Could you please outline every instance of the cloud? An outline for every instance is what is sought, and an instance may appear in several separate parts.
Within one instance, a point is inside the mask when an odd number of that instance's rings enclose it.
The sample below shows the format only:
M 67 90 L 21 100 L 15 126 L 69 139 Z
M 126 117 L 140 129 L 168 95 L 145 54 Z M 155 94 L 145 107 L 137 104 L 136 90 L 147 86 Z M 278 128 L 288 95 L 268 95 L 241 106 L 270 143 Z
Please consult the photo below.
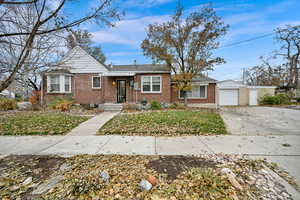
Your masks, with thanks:
M 168 17 L 167 15 L 163 15 L 159 16 L 150 16 L 144 17 L 137 19 L 122 20 L 122 21 L 116 23 L 116 27 L 107 29 L 99 30 L 101 31 L 92 32 L 94 42 L 105 43 L 118 44 L 129 45 L 132 47 L 139 47 L 139 46 L 141 42 L 145 37 L 148 24 L 156 22 L 160 23 L 165 21 L 169 18 Z

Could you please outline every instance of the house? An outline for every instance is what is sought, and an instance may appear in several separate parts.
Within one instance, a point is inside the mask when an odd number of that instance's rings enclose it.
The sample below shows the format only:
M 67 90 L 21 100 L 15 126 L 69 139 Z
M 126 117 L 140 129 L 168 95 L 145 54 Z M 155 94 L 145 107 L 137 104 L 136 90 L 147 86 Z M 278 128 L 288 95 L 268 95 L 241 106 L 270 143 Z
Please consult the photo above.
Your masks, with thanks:
M 229 80 L 224 80 L 226 81 L 221 81 L 217 82 L 217 104 L 221 106 L 244 106 L 248 105 L 253 106 L 258 105 L 260 99 L 265 95 L 274 95 L 276 87 L 274 86 L 250 86 L 246 85 L 239 81 Z
M 149 101 L 155 100 L 162 103 L 183 102 L 182 94 L 176 89 L 172 87 L 171 74 L 169 67 L 165 65 L 146 64 L 142 65 L 135 64 L 131 65 L 114 65 L 106 66 L 100 63 L 79 46 L 73 49 L 54 67 L 44 72 L 42 76 L 42 102 L 46 103 L 57 97 L 69 97 L 73 99 L 79 104 L 94 104 L 117 103 L 137 103 L 145 99 Z M 216 103 L 216 80 L 210 78 L 203 75 L 200 75 L 194 78 L 192 91 L 188 93 L 188 103 Z

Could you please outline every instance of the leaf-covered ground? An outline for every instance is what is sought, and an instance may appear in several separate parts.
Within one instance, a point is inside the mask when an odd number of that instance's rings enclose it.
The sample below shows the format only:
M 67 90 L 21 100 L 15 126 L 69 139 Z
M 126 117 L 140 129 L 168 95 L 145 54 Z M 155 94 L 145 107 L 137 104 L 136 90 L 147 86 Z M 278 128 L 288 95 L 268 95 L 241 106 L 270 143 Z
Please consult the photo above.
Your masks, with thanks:
M 245 200 L 268 199 L 273 195 L 275 200 L 282 194 L 286 195 L 281 199 L 290 199 L 289 195 L 285 191 L 283 186 L 273 180 L 269 175 L 265 176 L 263 161 L 255 160 L 247 160 L 240 156 L 211 155 L 193 156 L 131 156 L 109 155 L 82 155 L 69 158 L 63 158 L 55 156 L 10 156 L 0 159 L 0 199 L 6 200 L 11 199 L 80 199 L 84 200 L 88 199 L 95 200 L 104 199 L 113 200 L 117 199 L 150 200 L 170 200 L 201 199 L 216 200 L 220 199 L 231 200 L 241 199 Z M 149 191 L 142 190 L 139 186 L 140 181 L 146 178 L 149 175 L 155 176 L 158 180 L 158 184 Z M 229 167 L 236 176 L 236 180 L 241 184 L 242 189 L 237 189 L 225 174 L 221 172 L 224 167 Z M 107 181 L 103 180 L 99 173 L 106 171 L 110 177 Z M 270 187 L 265 181 L 269 181 L 274 187 Z M 54 183 L 50 181 L 56 178 L 58 181 Z M 39 194 L 35 191 L 44 191 Z M 264 185 L 258 185 L 259 181 Z M 43 190 L 45 184 L 47 189 Z
M 169 110 L 165 111 L 158 111 L 135 113 L 131 113 L 121 114 L 115 117 L 104 125 L 100 130 L 98 134 L 103 135 L 115 134 L 128 135 L 143 135 L 162 136 L 195 135 L 206 135 L 227 134 L 226 130 L 225 125 L 222 119 L 218 113 L 198 110 L 194 111 L 190 110 Z
M 29 111 L 27 112 L 21 112 L 11 113 L 0 117 L 0 135 L 61 135 L 66 133 L 88 119 L 88 117 L 74 116 L 69 115 L 64 113 L 54 112 L 40 112 Z

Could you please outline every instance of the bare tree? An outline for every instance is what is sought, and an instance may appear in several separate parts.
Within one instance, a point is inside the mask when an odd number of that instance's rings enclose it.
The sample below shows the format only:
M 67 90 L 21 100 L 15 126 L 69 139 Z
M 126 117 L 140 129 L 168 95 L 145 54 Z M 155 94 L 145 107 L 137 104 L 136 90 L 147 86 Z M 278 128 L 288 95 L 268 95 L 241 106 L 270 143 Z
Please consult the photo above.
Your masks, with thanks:
M 280 50 L 276 55 L 282 56 L 284 60 L 285 60 L 288 67 L 289 78 L 288 81 L 288 87 L 292 89 L 294 89 L 298 87 L 299 80 L 299 76 L 300 48 L 300 25 L 296 26 L 287 25 L 286 28 L 278 28 L 276 31 L 276 35 L 277 41 L 278 41 L 283 44 Z
M 163 62 L 167 64 L 175 75 L 173 81 L 175 81 L 178 89 L 184 92 L 184 96 L 185 104 L 187 104 L 187 91 L 191 90 L 191 81 L 193 77 L 206 70 L 212 70 L 215 64 L 219 64 L 225 61 L 219 57 L 213 57 L 213 51 L 218 48 L 219 44 L 218 39 L 225 34 L 228 27 L 216 14 L 210 4 L 204 7 L 200 10 L 192 13 L 188 16 L 184 18 L 183 8 L 179 6 L 170 21 L 160 24 L 157 23 L 149 25 L 146 39 L 143 41 L 141 46 L 144 51 L 144 54 L 152 58 L 154 62 Z
M 92 56 L 101 63 L 105 64 L 106 58 L 104 54 L 100 45 L 94 45 L 92 41 L 92 34 L 90 33 L 86 30 L 75 30 L 77 31 L 70 30 L 70 34 L 68 35 L 66 39 L 67 45 L 68 48 L 71 49 L 78 45 L 84 49 Z
M 24 67 L 35 46 L 35 41 L 38 36 L 54 33 L 77 26 L 85 22 L 92 21 L 96 22 L 99 25 L 113 25 L 112 21 L 120 19 L 120 15 L 117 9 L 113 5 L 114 0 L 100 0 L 91 11 L 84 16 L 70 21 L 63 11 L 63 9 L 67 2 L 71 2 L 71 0 L 60 0 L 57 7 L 53 8 L 51 5 L 51 0 L 36 0 L 31 3 L 21 4 L 16 4 L 10 5 L 8 1 L 2 1 L 0 8 L 2 15 L 0 13 L 0 55 L 3 62 L 0 69 L 1 75 L 6 78 L 0 83 L 0 92 L 9 86 L 15 79 L 17 75 Z M 29 9 L 33 18 L 28 20 L 19 9 Z M 20 36 L 24 44 L 14 43 L 16 40 L 20 40 Z M 10 60 L 6 57 L 7 53 L 11 53 L 13 55 Z M 9 1 L 13 3 L 18 1 Z M 29 20 L 31 24 L 27 24 Z

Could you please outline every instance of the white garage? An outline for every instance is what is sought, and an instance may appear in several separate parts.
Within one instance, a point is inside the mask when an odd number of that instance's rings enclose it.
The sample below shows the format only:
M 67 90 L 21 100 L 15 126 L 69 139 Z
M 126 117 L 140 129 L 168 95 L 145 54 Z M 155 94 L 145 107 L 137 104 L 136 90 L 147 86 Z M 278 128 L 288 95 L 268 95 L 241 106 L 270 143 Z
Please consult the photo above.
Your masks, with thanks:
M 238 105 L 238 94 L 239 90 L 237 89 L 220 89 L 219 92 L 219 105 L 228 106 L 233 105 L 231 106 Z

